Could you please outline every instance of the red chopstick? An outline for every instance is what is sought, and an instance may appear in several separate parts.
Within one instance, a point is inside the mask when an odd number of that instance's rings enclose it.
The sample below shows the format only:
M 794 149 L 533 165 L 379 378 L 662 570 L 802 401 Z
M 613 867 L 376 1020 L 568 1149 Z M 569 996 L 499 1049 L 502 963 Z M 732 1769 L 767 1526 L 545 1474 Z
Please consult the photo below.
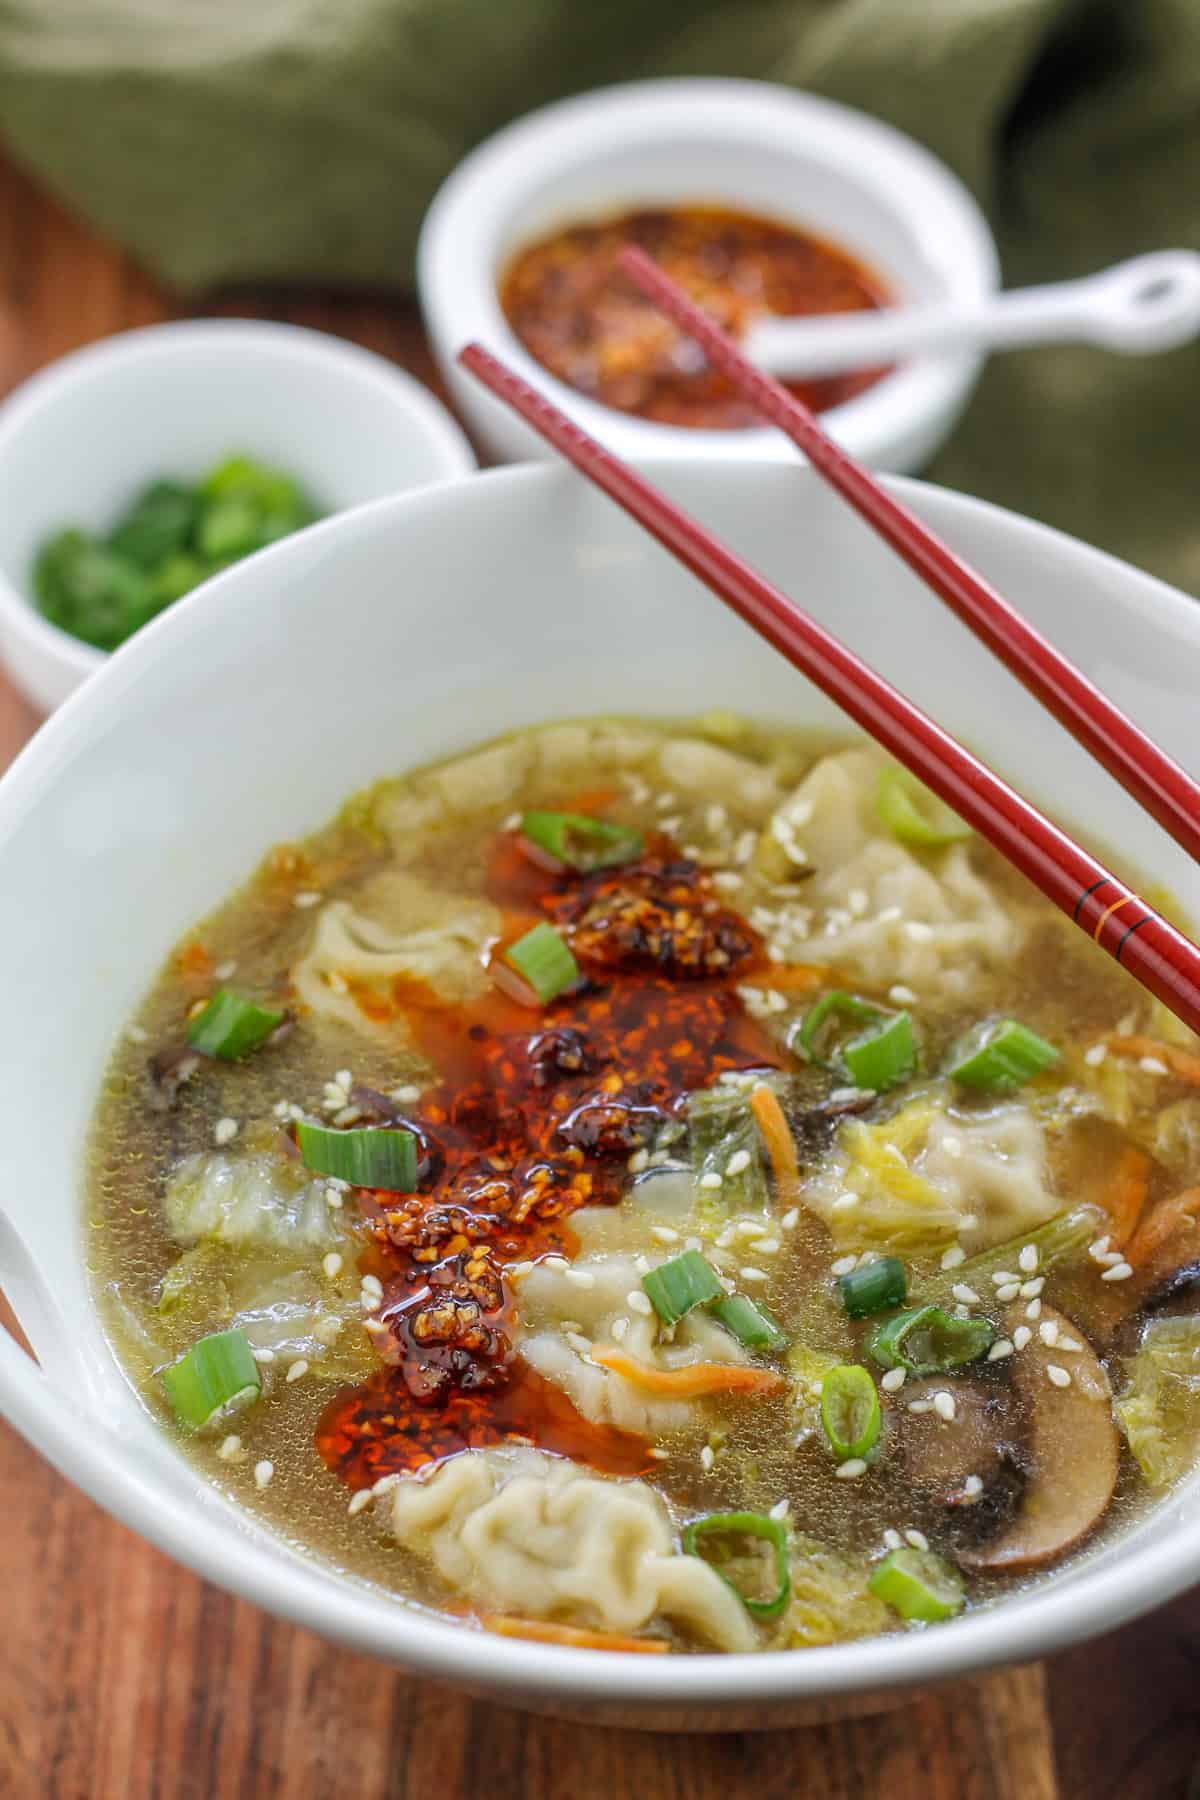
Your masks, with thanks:
M 624 271 L 703 349 L 709 359 L 765 419 L 779 426 L 821 474 L 1046 708 L 1193 858 L 1200 861 L 1200 786 L 974 570 L 860 464 L 833 441 L 811 411 L 776 380 L 749 363 L 735 342 L 641 250 L 628 245 L 619 257 Z
M 1200 1030 L 1200 951 L 1157 912 L 765 578 L 646 479 L 600 445 L 529 384 L 479 344 L 469 344 L 459 355 L 460 362 L 628 513 L 886 749 L 1002 853 L 1052 901 L 1193 1030 Z

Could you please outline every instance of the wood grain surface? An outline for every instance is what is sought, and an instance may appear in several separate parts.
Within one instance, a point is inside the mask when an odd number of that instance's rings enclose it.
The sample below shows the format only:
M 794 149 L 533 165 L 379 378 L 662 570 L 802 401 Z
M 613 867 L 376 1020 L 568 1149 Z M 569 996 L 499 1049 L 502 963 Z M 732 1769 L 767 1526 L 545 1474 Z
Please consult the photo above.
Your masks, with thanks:
M 18 1800 L 248 1800 L 394 1796 L 410 1800 L 731 1800 L 908 1800 L 1196 1800 L 1200 1793 L 1200 1613 L 1193 1595 L 1101 1641 L 1047 1663 L 917 1699 L 882 1717 L 781 1734 L 670 1738 L 545 1721 L 430 1687 L 273 1620 L 184 1572 L 105 1516 L 0 1425 L 0 1795 Z M 116 330 L 169 317 L 180 310 L 122 255 L 98 240 L 12 169 L 0 163 L 0 392 L 57 355 Z M 224 296 L 207 311 L 288 319 L 337 332 L 394 358 L 437 387 L 414 308 L 391 299 L 319 293 Z M 0 765 L 8 761 L 36 726 L 35 716 L 0 676 Z

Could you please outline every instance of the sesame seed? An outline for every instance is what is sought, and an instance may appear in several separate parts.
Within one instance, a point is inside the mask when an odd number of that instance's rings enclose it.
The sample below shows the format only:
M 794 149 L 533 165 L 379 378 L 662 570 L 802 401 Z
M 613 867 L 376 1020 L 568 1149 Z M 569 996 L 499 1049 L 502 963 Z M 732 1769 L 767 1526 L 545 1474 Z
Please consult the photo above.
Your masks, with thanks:
M 781 1521 L 787 1517 L 790 1510 L 790 1501 L 785 1497 L 770 1508 L 768 1515 L 772 1520 Z
M 670 1227 L 658 1225 L 651 1227 L 650 1235 L 659 1242 L 666 1244 L 673 1244 L 679 1242 L 679 1233 Z
M 354 1493 L 347 1508 L 349 1517 L 355 1517 L 369 1505 L 373 1497 L 371 1489 L 364 1489 Z
M 254 1471 L 254 1478 L 256 1485 L 260 1490 L 266 1488 L 271 1481 L 274 1474 L 274 1465 L 270 1460 L 264 1459 L 256 1464 Z
M 385 1322 L 369 1316 L 363 1321 L 364 1329 L 376 1335 L 388 1333 L 388 1328 Z
M 919 1529 L 909 1528 L 903 1534 L 906 1541 L 911 1547 L 923 1552 L 927 1552 L 929 1548 L 928 1538 Z
M 831 1266 L 831 1272 L 835 1277 L 850 1273 L 857 1265 L 857 1258 L 854 1254 L 838 1258 Z
M 1061 1388 L 1071 1386 L 1071 1377 L 1068 1371 L 1060 1365 L 1049 1363 L 1046 1366 L 1046 1372 L 1049 1379 L 1053 1384 Z
M 833 1201 L 831 1211 L 850 1211 L 859 1205 L 859 1196 L 852 1192 L 846 1192 Z
M 572 1267 L 565 1270 L 565 1279 L 580 1288 L 585 1289 L 592 1289 L 595 1285 L 595 1277 L 590 1271 Z
M 220 981 L 227 981 L 235 974 L 238 965 L 236 959 L 231 958 L 223 961 L 214 967 L 214 977 Z
M 136 1043 L 143 1043 L 147 1041 L 148 1037 L 147 1031 L 141 1026 L 135 1023 L 128 1026 L 127 1031 L 127 1035 L 130 1040 Z
M 751 1266 L 743 1266 L 740 1270 L 740 1275 L 742 1280 L 753 1283 L 766 1283 L 769 1279 L 768 1274 L 757 1267 Z
M 719 870 L 713 876 L 713 884 L 719 891 L 728 892 L 735 892 L 743 886 L 743 878 L 733 870 Z
M 325 1274 L 331 1280 L 336 1278 L 343 1268 L 343 1258 L 336 1252 L 330 1252 L 323 1258 L 322 1267 Z
M 382 1298 L 364 1287 L 360 1294 L 360 1306 L 364 1312 L 371 1313 L 378 1311 L 382 1304 Z
M 274 1362 L 275 1358 L 274 1352 L 270 1348 L 251 1346 L 253 1359 L 259 1364 L 268 1365 Z
M 421 1091 L 419 1085 L 408 1083 L 391 1090 L 391 1097 L 401 1104 L 412 1104 L 419 1100 Z
M 712 1190 L 719 1189 L 722 1185 L 723 1177 L 718 1171 L 710 1171 L 701 1176 L 699 1186 L 704 1189 Z
M 792 1208 L 783 1216 L 780 1222 L 782 1229 L 791 1232 L 796 1226 L 799 1219 L 799 1208 Z
M 1110 1236 L 1106 1234 L 1092 1243 L 1089 1247 L 1088 1253 L 1090 1257 L 1097 1258 L 1104 1256 L 1108 1251 L 1111 1240 Z
M 1021 1284 L 1019 1291 L 1020 1297 L 1029 1300 L 1037 1298 L 1041 1293 L 1045 1284 L 1045 1277 L 1037 1276 Z
M 1038 1328 L 1039 1337 L 1044 1345 L 1051 1346 L 1056 1344 L 1059 1332 L 1059 1327 L 1056 1320 L 1050 1319 L 1041 1322 Z
M 1080 1341 L 1069 1335 L 1060 1334 L 1057 1341 L 1057 1346 L 1060 1351 L 1071 1353 L 1082 1352 L 1083 1346 Z
M 610 1327 L 610 1334 L 615 1341 L 619 1342 L 625 1338 L 630 1326 L 630 1320 L 623 1315 L 619 1315 L 613 1320 Z
M 980 1300 L 979 1294 L 965 1283 L 957 1283 L 951 1289 L 952 1295 L 956 1300 L 965 1305 L 979 1304 Z
M 236 1434 L 230 1434 L 224 1438 L 220 1446 L 218 1454 L 222 1460 L 231 1461 L 241 1453 L 242 1441 L 240 1436 Z
M 836 1477 L 845 1480 L 857 1479 L 866 1473 L 868 1464 L 861 1458 L 851 1458 L 839 1464 L 835 1470 Z
M 916 995 L 912 989 L 903 984 L 896 984 L 889 989 L 888 998 L 894 1004 L 900 1006 L 906 1006 L 914 1004 L 916 1000 Z
M 1025 1308 L 1025 1315 L 1027 1319 L 1033 1320 L 1037 1320 L 1040 1316 L 1042 1308 L 1042 1302 L 1039 1296 L 1028 1302 Z
M 239 1129 L 238 1121 L 230 1117 L 223 1117 L 216 1122 L 213 1131 L 214 1142 L 219 1146 L 223 1146 L 229 1143 L 237 1136 Z
M 647 1256 L 643 1254 L 638 1254 L 634 1259 L 634 1267 L 640 1275 L 644 1275 L 650 1272 L 651 1265 Z M 699 1248 L 699 1245 L 694 1246 L 689 1243 L 688 1248 Z
M 889 1550 L 896 1550 L 902 1548 L 903 1540 L 899 1532 L 893 1528 L 888 1527 L 883 1531 L 882 1538 L 885 1547 Z
M 983 1492 L 983 1481 L 977 1474 L 970 1474 L 964 1479 L 963 1490 L 964 1497 L 971 1499 L 978 1497 Z
M 717 1249 L 723 1249 L 728 1248 L 732 1243 L 735 1236 L 737 1235 L 733 1227 L 730 1226 L 723 1229 L 716 1239 L 715 1242 Z
M 742 1219 L 736 1222 L 732 1228 L 735 1235 L 750 1238 L 762 1235 L 764 1228 L 761 1222 L 757 1220 Z
M 1151 1056 L 1144 1056 L 1139 1059 L 1138 1068 L 1147 1073 L 1157 1075 L 1166 1075 L 1168 1071 L 1167 1065 L 1158 1058 Z
M 648 1451 L 648 1455 L 655 1460 L 662 1461 L 668 1460 L 670 1455 L 669 1451 L 660 1447 L 653 1447 Z
M 932 1402 L 927 1399 L 921 1399 L 908 1402 L 907 1409 L 911 1414 L 918 1415 L 926 1414 L 932 1410 Z
M 1029 1325 L 1021 1325 L 1014 1330 L 1012 1341 L 1015 1350 L 1020 1350 L 1026 1347 L 1031 1340 L 1032 1334 Z
M 301 1358 L 294 1361 L 288 1368 L 285 1381 L 290 1384 L 299 1380 L 308 1372 L 309 1366 L 307 1359 Z
M 996 1361 L 1009 1357 L 1013 1352 L 1014 1346 L 1011 1340 L 1001 1338 L 995 1341 L 988 1350 L 987 1361 Z
M 650 1316 L 653 1311 L 653 1306 L 648 1296 L 642 1290 L 631 1290 L 626 1297 L 626 1303 L 631 1310 L 645 1316 Z
M 1031 1275 L 1037 1270 L 1039 1258 L 1037 1247 L 1032 1244 L 1026 1244 L 1020 1251 L 1018 1260 L 1020 1271 Z
M 1022 1290 L 1018 1282 L 1011 1282 L 997 1288 L 996 1299 L 1002 1302 L 1007 1302 L 1017 1299 Z
M 703 1247 L 700 1238 L 695 1236 L 689 1236 L 685 1241 L 685 1249 L 697 1251 L 701 1251 Z
M 379 1278 L 373 1274 L 368 1273 L 361 1277 L 361 1285 L 363 1292 L 382 1298 L 383 1292 L 382 1284 Z
M 323 897 L 318 891 L 303 891 L 296 894 L 293 898 L 293 905 L 297 908 L 302 910 L 317 906 Z
M 938 1390 L 933 1396 L 933 1406 L 939 1417 L 948 1422 L 953 1422 L 956 1416 L 956 1403 L 953 1395 L 947 1390 Z
M 715 1462 L 715 1455 L 714 1451 L 710 1445 L 705 1445 L 701 1450 L 699 1459 L 702 1467 L 706 1472 L 712 1470 Z
M 906 1377 L 906 1370 L 900 1366 L 886 1371 L 881 1378 L 880 1385 L 883 1390 L 890 1393 L 897 1392 L 904 1384 Z
M 965 1259 L 966 1252 L 961 1245 L 953 1245 L 943 1252 L 940 1262 L 940 1268 L 944 1271 L 948 1271 L 960 1265 Z
M 1003 1271 L 992 1272 L 991 1279 L 997 1287 L 1005 1286 L 1019 1281 L 1019 1276 L 1011 1272 Z
M 861 1097 L 864 1090 L 852 1086 L 834 1088 L 829 1095 L 830 1103 L 839 1104 Z
M 1107 1046 L 1102 1042 L 1098 1042 L 1090 1047 L 1084 1054 L 1084 1061 L 1086 1065 L 1093 1068 L 1101 1066 L 1105 1062 L 1107 1055 Z
M 1107 1282 L 1115 1282 L 1127 1280 L 1132 1276 L 1134 1272 L 1130 1264 L 1126 1260 L 1121 1260 L 1114 1265 L 1104 1270 L 1101 1276 L 1101 1280 Z
M 508 1264 L 506 1272 L 511 1280 L 522 1279 L 530 1273 L 535 1266 L 532 1260 L 522 1260 Z
M 378 1497 L 398 1486 L 401 1478 L 397 1472 L 381 1476 L 373 1485 L 370 1492 L 373 1497 Z
M 647 1168 L 649 1161 L 649 1153 L 647 1149 L 641 1148 L 631 1154 L 627 1161 L 627 1169 L 632 1173 L 640 1173 Z

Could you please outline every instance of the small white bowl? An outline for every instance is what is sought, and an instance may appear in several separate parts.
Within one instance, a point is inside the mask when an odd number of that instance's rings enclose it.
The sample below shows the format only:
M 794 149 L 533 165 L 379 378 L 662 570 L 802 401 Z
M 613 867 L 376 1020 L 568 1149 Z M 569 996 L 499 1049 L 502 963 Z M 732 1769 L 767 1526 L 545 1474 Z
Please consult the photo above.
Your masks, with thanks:
M 0 652 L 13 678 L 39 708 L 50 711 L 107 659 L 106 655 L 51 624 L 32 604 L 30 571 L 43 540 L 67 526 L 106 531 L 143 486 L 159 477 L 197 478 L 223 457 L 241 450 L 296 475 L 325 514 L 474 470 L 475 458 L 462 432 L 442 405 L 414 378 L 375 354 L 324 333 L 270 322 L 212 320 L 159 325 L 124 333 L 66 356 L 25 382 L 0 407 Z
M 501 312 L 496 282 L 515 251 L 567 223 L 612 216 L 633 207 L 713 202 L 792 222 L 849 250 L 881 275 L 902 303 L 949 298 L 972 302 L 996 289 L 997 251 L 986 222 L 967 190 L 939 161 L 909 138 L 868 116 L 827 100 L 752 81 L 682 79 L 629 84 L 549 106 L 497 133 L 463 161 L 440 189 L 425 220 L 418 251 L 418 286 L 427 327 L 454 402 L 478 438 L 500 459 L 519 460 L 548 455 L 544 443 L 458 367 L 454 358 L 466 341 L 477 339 L 547 391 L 577 422 L 622 457 L 738 461 L 794 459 L 797 453 L 775 430 L 707 431 L 647 422 L 591 401 L 551 376 L 521 345 Z M 945 439 L 964 407 L 982 366 L 982 356 L 967 352 L 914 360 L 823 419 L 843 447 L 873 466 L 895 470 L 919 468 Z

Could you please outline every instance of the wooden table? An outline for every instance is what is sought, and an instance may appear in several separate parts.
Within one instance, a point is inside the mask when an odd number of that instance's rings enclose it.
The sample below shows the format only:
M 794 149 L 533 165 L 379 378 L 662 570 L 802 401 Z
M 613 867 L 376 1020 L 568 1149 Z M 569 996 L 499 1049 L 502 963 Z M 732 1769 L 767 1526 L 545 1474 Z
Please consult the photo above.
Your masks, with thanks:
M 764 1800 L 1093 1800 L 1194 1800 L 1200 1743 L 1200 1631 L 1190 1599 L 1049 1664 L 1001 1674 L 874 1719 L 785 1734 L 686 1739 L 584 1729 L 460 1699 L 275 1621 L 184 1572 L 107 1517 L 0 1426 L 0 1795 L 18 1800 L 171 1800 L 403 1796 L 418 1800 L 625 1800 L 694 1800 L 745 1795 Z M 139 270 L 0 162 L 0 392 L 50 359 L 98 336 L 167 317 L 179 309 Z M 287 319 L 340 333 L 391 357 L 437 386 L 414 308 L 397 300 L 328 294 L 225 296 L 209 311 Z M 38 721 L 0 676 L 0 765 L 8 761 Z

